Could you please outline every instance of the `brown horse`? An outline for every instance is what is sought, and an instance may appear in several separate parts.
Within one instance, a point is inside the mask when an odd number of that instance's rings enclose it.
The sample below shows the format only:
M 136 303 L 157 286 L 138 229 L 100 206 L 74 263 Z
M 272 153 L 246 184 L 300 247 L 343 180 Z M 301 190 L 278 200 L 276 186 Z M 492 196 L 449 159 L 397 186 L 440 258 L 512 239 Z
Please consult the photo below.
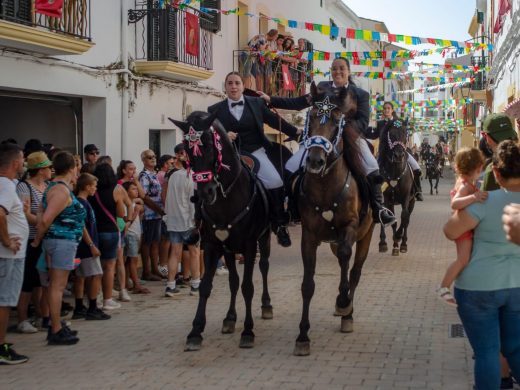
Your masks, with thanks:
M 317 247 L 323 242 L 329 242 L 333 253 L 338 259 L 341 270 L 339 293 L 336 299 L 335 315 L 342 316 L 341 325 L 341 332 L 353 332 L 353 305 L 354 293 L 359 281 L 363 265 L 367 256 L 374 226 L 370 209 L 365 212 L 365 204 L 362 200 L 363 187 L 354 179 L 361 177 L 359 151 L 356 142 L 358 135 L 348 119 L 354 114 L 357 107 L 355 97 L 350 90 L 343 88 L 339 89 L 320 90 L 313 83 L 310 88 L 314 103 L 308 114 L 304 134 L 304 145 L 307 150 L 303 176 L 296 195 L 302 223 L 301 249 L 304 268 L 304 274 L 301 288 L 303 300 L 303 310 L 300 325 L 300 332 L 295 345 L 294 354 L 298 356 L 310 355 L 310 342 L 308 331 L 310 327 L 309 316 L 309 308 L 315 287 L 314 279 Z M 356 242 L 355 262 L 349 274 L 349 263 Z

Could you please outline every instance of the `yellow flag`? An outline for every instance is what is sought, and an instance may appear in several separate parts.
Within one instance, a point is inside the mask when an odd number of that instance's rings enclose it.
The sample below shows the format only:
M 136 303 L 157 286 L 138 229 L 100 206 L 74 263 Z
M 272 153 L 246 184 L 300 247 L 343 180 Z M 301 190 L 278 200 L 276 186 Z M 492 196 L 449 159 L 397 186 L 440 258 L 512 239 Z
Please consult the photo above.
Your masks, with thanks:
M 330 26 L 328 25 L 322 25 L 321 30 L 322 34 L 326 35 L 330 35 Z

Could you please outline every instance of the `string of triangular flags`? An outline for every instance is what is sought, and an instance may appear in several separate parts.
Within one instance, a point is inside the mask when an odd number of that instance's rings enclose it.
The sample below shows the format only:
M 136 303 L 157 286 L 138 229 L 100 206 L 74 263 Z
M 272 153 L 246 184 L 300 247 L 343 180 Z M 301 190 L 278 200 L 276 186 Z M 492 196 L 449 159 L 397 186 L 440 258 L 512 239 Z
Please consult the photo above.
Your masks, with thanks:
M 298 21 L 285 18 L 279 18 L 262 15 L 258 15 L 236 8 L 228 10 L 204 7 L 199 5 L 199 9 L 203 12 L 217 12 L 226 15 L 235 15 L 262 18 L 273 21 L 285 27 L 310 31 L 316 31 L 320 33 L 334 38 L 343 37 L 350 39 L 369 41 L 380 41 L 392 43 L 400 43 L 410 45 L 430 44 L 442 47 L 448 47 L 463 48 L 465 53 L 475 49 L 475 48 L 492 50 L 493 45 L 482 43 L 464 42 L 434 38 L 427 38 L 398 34 L 384 33 L 382 32 L 327 25 L 311 22 Z M 196 3 L 200 3 L 202 0 L 159 0 L 159 8 L 170 6 L 182 8 Z

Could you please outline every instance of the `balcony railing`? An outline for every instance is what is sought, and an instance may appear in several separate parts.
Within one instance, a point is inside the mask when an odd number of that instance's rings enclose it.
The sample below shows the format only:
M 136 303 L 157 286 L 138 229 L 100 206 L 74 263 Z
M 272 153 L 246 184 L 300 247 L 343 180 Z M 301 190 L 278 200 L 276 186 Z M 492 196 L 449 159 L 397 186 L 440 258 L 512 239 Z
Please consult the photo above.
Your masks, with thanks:
M 135 9 L 129 12 L 129 23 L 135 23 L 136 60 L 157 61 L 170 61 L 189 65 L 207 70 L 213 70 L 212 58 L 213 58 L 212 32 L 206 29 L 208 25 L 205 21 L 204 14 L 194 8 L 188 7 L 190 12 L 199 17 L 199 30 L 198 55 L 189 54 L 186 49 L 186 30 L 185 25 L 187 11 L 182 10 L 175 7 L 169 6 L 164 9 L 160 8 L 157 1 L 147 0 L 135 2 Z
M 263 91 L 269 95 L 274 96 L 292 97 L 301 96 L 306 93 L 306 84 L 309 78 L 308 64 L 304 62 L 287 62 L 280 58 L 276 58 L 270 55 L 248 50 L 236 50 L 234 53 L 234 70 L 239 72 L 243 78 L 246 88 Z M 284 72 L 282 65 L 287 65 L 288 69 Z
M 34 0 L 0 0 L 0 20 L 3 20 L 27 26 L 46 30 L 51 32 L 63 34 L 84 40 L 91 41 L 91 29 L 90 0 L 64 0 L 61 18 L 51 17 L 34 12 L 35 9 Z

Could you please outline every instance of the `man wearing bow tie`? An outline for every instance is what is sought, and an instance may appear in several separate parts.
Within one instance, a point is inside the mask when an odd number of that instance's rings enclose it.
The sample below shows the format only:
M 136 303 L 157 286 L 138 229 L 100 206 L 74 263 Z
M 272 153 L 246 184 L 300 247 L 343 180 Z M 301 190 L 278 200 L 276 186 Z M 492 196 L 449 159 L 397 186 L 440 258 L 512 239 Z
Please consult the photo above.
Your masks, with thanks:
M 244 85 L 241 76 L 236 72 L 230 72 L 225 79 L 225 91 L 228 99 L 207 108 L 210 113 L 217 113 L 217 118 L 224 126 L 230 139 L 236 143 L 240 150 L 249 153 L 257 159 L 259 164 L 258 177 L 268 191 L 272 218 L 272 226 L 280 245 L 287 247 L 291 245 L 291 241 L 287 228 L 288 219 L 284 206 L 285 197 L 283 180 L 280 175 L 267 156 L 266 151 L 273 146 L 264 133 L 264 123 L 273 128 L 279 128 L 279 118 L 268 109 L 263 99 L 243 95 Z M 282 119 L 281 124 L 281 131 L 291 137 L 297 136 L 299 130 Z

